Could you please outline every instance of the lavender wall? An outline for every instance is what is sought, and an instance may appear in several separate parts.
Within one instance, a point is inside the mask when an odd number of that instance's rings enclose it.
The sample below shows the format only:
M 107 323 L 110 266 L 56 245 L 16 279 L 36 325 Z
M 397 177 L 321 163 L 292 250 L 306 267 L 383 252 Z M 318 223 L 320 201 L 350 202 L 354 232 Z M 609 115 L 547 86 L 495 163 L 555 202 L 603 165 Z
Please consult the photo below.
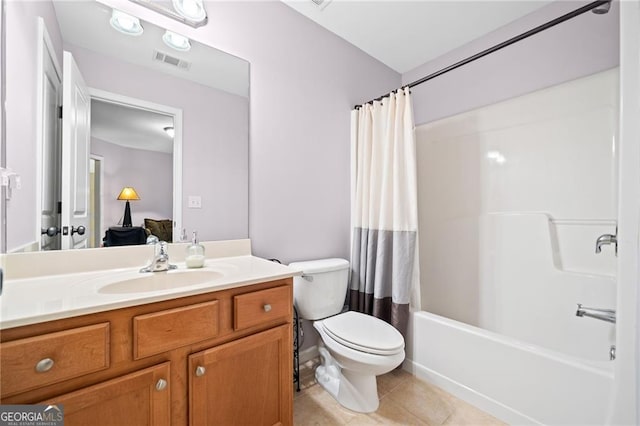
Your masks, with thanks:
M 259 256 L 280 258 L 284 262 L 333 256 L 349 258 L 350 214 L 350 111 L 352 106 L 398 86 L 401 78 L 396 72 L 279 2 L 212 2 L 208 4 L 212 22 L 206 37 L 215 46 L 249 60 L 251 65 L 250 212 L 250 233 L 254 253 Z
M 397 87 L 401 81 L 398 74 L 361 51 L 280 3 L 276 2 L 233 5 L 227 3 L 213 9 L 212 14 L 223 13 L 228 15 L 224 25 L 228 29 L 244 18 L 244 25 L 234 31 L 247 31 L 250 27 L 263 38 L 258 44 L 253 38 L 235 36 L 243 43 L 241 55 L 252 63 L 251 100 L 251 123 L 250 233 L 255 255 L 277 257 L 286 262 L 335 256 L 349 259 L 350 235 L 350 113 L 352 106 Z M 275 47 L 266 51 L 265 46 Z
M 589 12 L 420 85 L 412 89 L 416 125 L 422 124 L 487 105 L 617 66 L 619 62 L 619 2 L 613 2 L 609 14 L 597 15 Z M 429 74 L 573 10 L 587 2 L 581 1 L 558 1 L 470 43 L 402 75 L 402 83 L 407 84 Z
M 209 24 L 193 30 L 129 2 L 114 0 L 102 1 L 136 14 L 142 18 L 248 60 L 251 64 L 250 151 L 250 225 L 249 232 L 255 255 L 280 258 L 283 262 L 332 256 L 349 257 L 350 179 L 349 163 L 350 111 L 352 106 L 399 86 L 400 75 L 353 46 L 277 1 L 259 2 L 207 2 Z
M 183 196 L 182 210 L 183 214 L 183 226 L 190 232 L 195 229 L 202 240 L 214 240 L 247 238 L 248 231 L 248 99 L 230 94 L 124 62 L 118 62 L 115 67 L 113 59 L 76 46 L 65 45 L 65 50 L 72 52 L 88 86 L 181 109 L 183 113 L 183 172 L 182 176 Z M 202 209 L 190 209 L 186 207 L 189 194 L 202 196 Z
M 35 239 L 36 207 L 36 126 L 37 108 L 36 104 L 37 72 L 37 16 L 43 17 L 61 67 L 62 63 L 62 45 L 60 32 L 51 2 L 39 2 L 5 1 L 6 15 L 5 19 L 6 31 L 5 67 L 6 79 L 6 120 L 5 127 L 6 135 L 5 156 L 6 166 L 21 176 L 22 189 L 13 191 L 12 199 L 6 202 L 6 217 L 8 225 L 6 231 L 7 249 L 11 250 L 33 242 Z
M 118 226 L 124 214 L 124 202 L 116 199 L 123 186 L 133 186 L 141 199 L 131 203 L 132 222 L 134 226 L 143 226 L 145 218 L 160 219 L 172 218 L 173 212 L 172 186 L 173 182 L 173 156 L 170 154 L 124 147 L 98 139 L 92 137 L 91 144 L 91 154 L 103 156 L 102 167 L 102 195 L 101 200 L 102 212 L 101 223 L 102 227 L 100 235 L 104 235 L 104 231 L 111 226 Z

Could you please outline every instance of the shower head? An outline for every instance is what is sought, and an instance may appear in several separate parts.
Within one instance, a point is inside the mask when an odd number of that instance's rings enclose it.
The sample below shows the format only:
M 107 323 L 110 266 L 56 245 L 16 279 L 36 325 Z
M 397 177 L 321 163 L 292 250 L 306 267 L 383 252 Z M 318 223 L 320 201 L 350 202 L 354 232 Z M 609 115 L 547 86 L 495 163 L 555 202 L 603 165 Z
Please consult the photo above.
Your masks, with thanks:
M 610 9 L 611 4 L 611 0 L 607 1 L 607 2 L 600 5 L 590 10 L 594 13 L 599 15 L 608 13 Z

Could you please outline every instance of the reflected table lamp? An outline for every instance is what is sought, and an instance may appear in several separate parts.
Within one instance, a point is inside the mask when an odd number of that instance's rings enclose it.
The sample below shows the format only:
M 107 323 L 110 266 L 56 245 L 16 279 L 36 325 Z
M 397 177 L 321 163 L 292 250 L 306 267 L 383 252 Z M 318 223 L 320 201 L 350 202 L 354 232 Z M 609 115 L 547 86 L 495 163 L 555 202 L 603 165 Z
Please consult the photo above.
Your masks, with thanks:
M 141 200 L 133 187 L 124 187 L 117 198 L 117 200 L 126 200 L 124 215 L 123 223 L 122 227 L 131 227 L 132 223 L 130 207 L 129 200 Z

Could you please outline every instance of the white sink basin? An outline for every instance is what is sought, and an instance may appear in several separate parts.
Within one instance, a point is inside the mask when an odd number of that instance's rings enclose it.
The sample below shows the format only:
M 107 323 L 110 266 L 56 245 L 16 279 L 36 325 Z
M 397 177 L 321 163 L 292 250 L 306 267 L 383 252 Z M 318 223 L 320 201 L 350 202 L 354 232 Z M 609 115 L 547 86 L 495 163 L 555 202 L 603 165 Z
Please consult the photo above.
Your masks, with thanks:
M 225 275 L 217 271 L 207 270 L 172 270 L 167 272 L 141 273 L 138 277 L 122 280 L 105 285 L 99 288 L 98 292 L 104 294 L 116 294 L 137 293 L 152 292 L 172 289 L 206 283 L 221 277 Z

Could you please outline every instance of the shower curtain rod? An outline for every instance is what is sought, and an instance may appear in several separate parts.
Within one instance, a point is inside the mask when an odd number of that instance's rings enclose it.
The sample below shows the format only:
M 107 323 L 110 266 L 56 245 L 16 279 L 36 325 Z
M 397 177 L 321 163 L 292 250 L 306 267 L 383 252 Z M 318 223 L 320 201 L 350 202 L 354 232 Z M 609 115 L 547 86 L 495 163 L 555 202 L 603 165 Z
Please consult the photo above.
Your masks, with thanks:
M 460 61 L 439 70 L 420 79 L 406 85 L 401 88 L 411 88 L 444 74 L 499 50 L 529 37 L 559 24 L 598 7 L 611 2 L 611 0 L 597 0 L 568 13 L 507 40 L 491 47 Z M 388 93 L 365 103 L 366 104 L 381 100 L 395 91 Z M 358 109 L 365 104 L 355 106 L 354 109 Z

